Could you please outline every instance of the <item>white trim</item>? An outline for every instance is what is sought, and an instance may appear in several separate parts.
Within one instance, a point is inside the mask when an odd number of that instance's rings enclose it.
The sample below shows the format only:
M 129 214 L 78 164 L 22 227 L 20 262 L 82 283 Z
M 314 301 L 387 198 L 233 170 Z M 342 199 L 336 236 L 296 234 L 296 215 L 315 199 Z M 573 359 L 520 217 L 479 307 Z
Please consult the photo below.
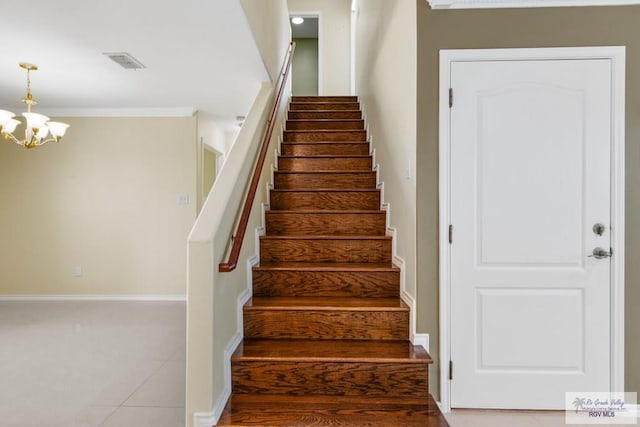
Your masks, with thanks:
M 357 4 L 357 0 L 351 0 L 350 29 L 350 95 L 355 96 L 356 94 L 356 64 L 357 56 L 356 58 L 357 40 L 357 26 L 359 14 L 359 7 Z
M 429 354 L 430 352 L 430 335 L 427 333 L 415 333 L 412 342 L 415 345 L 421 345 Z
M 55 117 L 191 117 L 198 111 L 193 107 L 177 107 L 173 108 L 61 108 L 49 109 L 45 108 L 37 110 L 39 113 Z
M 625 47 L 615 46 L 613 47 L 585 47 L 522 49 L 500 49 L 440 50 L 439 124 L 439 209 L 440 227 L 439 231 L 440 281 L 440 395 L 443 412 L 450 412 L 450 387 L 447 369 L 441 369 L 450 359 L 450 248 L 448 240 L 448 227 L 450 223 L 450 125 L 449 92 L 451 63 L 461 61 L 576 59 L 611 59 L 612 67 L 612 125 L 613 129 L 612 142 L 612 187 L 611 196 L 612 246 L 615 254 L 611 262 L 611 391 L 624 391 L 624 236 L 625 118 Z
M 86 301 L 136 301 L 159 302 L 186 302 L 187 299 L 185 295 L 0 295 L 0 301 Z
M 323 42 L 322 19 L 322 12 L 318 11 L 309 11 L 301 12 L 289 11 L 289 18 L 295 16 L 299 16 L 305 18 L 318 18 L 318 96 L 324 95 L 323 88 Z
M 611 247 L 615 249 L 615 254 L 611 259 L 612 290 L 611 301 L 612 318 L 611 323 L 611 387 L 612 391 L 625 391 L 624 383 L 625 361 L 624 347 L 625 337 L 625 317 L 624 313 L 625 303 L 624 287 L 625 283 L 625 160 L 626 138 L 625 134 L 626 72 L 626 47 L 621 47 L 611 48 L 613 86 L 612 91 L 612 128 L 613 126 L 611 165 L 612 170 L 611 219 L 613 226 Z
M 465 9 L 488 8 L 525 8 L 548 7 L 592 6 L 616 6 L 640 4 L 640 0 L 427 0 L 432 9 Z
M 193 423 L 194 427 L 210 427 L 216 424 L 218 418 L 214 418 L 213 412 L 209 413 L 197 412 L 193 414 Z
M 324 43 L 323 29 L 322 25 L 323 25 L 322 12 L 312 12 L 317 13 L 318 21 L 318 95 L 320 96 L 324 95 L 324 59 L 323 49 Z

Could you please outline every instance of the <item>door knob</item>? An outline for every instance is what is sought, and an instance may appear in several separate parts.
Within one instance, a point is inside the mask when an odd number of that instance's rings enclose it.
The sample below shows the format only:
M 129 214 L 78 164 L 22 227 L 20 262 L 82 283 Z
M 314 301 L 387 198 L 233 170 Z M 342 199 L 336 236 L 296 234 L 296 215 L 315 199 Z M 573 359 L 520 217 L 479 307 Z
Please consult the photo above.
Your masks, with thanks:
M 608 258 L 612 256 L 612 252 L 599 247 L 596 247 L 593 251 L 592 255 L 589 255 L 589 257 L 593 257 L 597 259 L 599 259 Z

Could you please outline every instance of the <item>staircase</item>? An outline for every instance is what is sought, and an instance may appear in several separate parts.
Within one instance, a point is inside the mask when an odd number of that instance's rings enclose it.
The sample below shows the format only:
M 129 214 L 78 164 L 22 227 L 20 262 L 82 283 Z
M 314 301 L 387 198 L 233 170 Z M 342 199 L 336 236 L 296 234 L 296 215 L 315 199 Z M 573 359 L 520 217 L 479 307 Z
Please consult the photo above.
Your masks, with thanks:
M 392 240 L 386 233 L 386 213 L 380 209 L 380 197 L 357 97 L 292 97 L 270 200 L 271 210 L 266 212 L 266 234 L 260 238 L 260 265 L 253 268 L 253 297 L 244 308 L 244 340 L 232 356 L 232 395 L 219 421 L 218 426 L 448 426 L 428 391 L 428 366 L 432 359 L 422 347 L 409 342 L 409 308 L 400 298 L 400 270 L 392 265 Z

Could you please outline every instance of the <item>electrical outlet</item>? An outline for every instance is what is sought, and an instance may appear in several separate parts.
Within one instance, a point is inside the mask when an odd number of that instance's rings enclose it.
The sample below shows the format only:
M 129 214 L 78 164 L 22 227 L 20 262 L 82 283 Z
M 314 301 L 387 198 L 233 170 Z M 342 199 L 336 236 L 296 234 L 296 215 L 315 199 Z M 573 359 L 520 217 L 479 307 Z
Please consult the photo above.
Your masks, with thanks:
M 76 265 L 73 270 L 73 277 L 81 277 L 83 274 L 82 266 L 78 265 Z
M 178 194 L 177 203 L 179 205 L 185 205 L 189 204 L 189 195 L 187 194 L 180 194 L 179 196 Z

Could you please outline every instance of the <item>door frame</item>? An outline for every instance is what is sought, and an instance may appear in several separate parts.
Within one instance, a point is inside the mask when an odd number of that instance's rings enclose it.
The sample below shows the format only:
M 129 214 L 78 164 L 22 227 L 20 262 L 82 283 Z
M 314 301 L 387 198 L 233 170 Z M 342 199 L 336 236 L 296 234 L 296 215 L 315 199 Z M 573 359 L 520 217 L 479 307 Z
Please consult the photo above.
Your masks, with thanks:
M 526 48 L 510 49 L 448 49 L 440 51 L 439 114 L 439 273 L 440 399 L 441 409 L 445 412 L 451 411 L 449 369 L 445 368 L 451 359 L 451 338 L 450 259 L 451 255 L 449 242 L 451 174 L 449 89 L 451 85 L 451 67 L 454 62 L 483 61 L 587 59 L 611 59 L 612 92 L 611 197 L 611 246 L 615 254 L 611 259 L 611 331 L 610 350 L 611 358 L 610 375 L 612 391 L 624 391 L 624 269 L 625 249 L 624 245 L 625 171 L 625 46 L 620 46 L 594 47 Z
M 322 11 L 309 11 L 301 12 L 289 11 L 289 25 L 292 25 L 290 19 L 295 16 L 299 16 L 305 18 L 318 18 L 318 97 L 323 95 L 323 50 Z

